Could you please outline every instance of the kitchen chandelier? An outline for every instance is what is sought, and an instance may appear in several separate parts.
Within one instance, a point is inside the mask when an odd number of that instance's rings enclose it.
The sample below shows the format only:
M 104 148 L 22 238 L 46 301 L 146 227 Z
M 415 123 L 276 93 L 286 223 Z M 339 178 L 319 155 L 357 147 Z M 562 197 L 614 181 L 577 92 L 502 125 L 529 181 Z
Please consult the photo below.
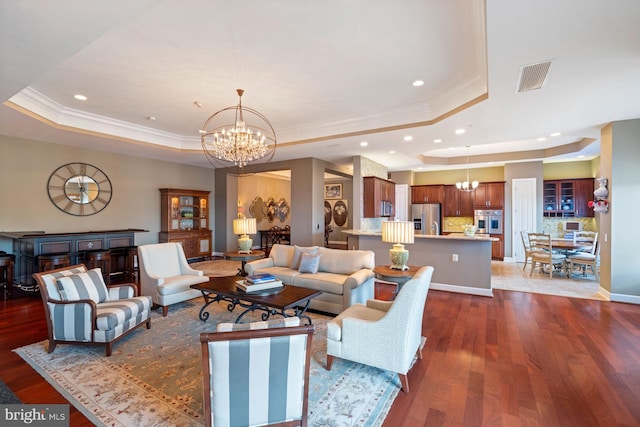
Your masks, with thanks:
M 237 89 L 239 100 L 238 105 L 228 107 L 218 111 L 208 118 L 200 131 L 203 151 L 209 163 L 216 167 L 230 168 L 229 174 L 238 176 L 251 175 L 262 169 L 272 159 L 277 145 L 275 131 L 267 118 L 260 112 L 242 105 L 243 89 Z M 249 164 L 259 160 L 263 160 L 258 163 Z
M 469 150 L 470 146 L 468 145 L 466 146 L 467 150 L 467 164 L 466 177 L 466 181 L 462 182 L 457 182 L 456 185 L 457 189 L 461 191 L 469 192 L 474 190 L 478 187 L 479 183 L 478 181 L 469 182 Z

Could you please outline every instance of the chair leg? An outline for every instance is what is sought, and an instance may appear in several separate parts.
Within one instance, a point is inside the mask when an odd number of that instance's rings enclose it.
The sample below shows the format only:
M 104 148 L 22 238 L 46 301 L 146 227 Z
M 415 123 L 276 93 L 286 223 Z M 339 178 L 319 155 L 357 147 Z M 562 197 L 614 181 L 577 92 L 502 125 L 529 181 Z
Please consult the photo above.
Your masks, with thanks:
M 326 358 L 326 368 L 327 370 L 331 370 L 332 365 L 335 357 L 331 355 L 327 355 Z
M 112 355 L 112 342 L 108 342 L 107 344 L 106 342 L 106 356 L 108 357 Z
M 50 339 L 49 342 L 47 350 L 48 353 L 52 353 L 54 350 L 57 344 L 54 339 Z
M 163 313 L 163 317 L 167 317 L 168 313 L 168 306 L 162 306 Z
M 423 356 L 422 355 L 422 348 L 419 346 L 416 353 L 417 359 L 422 360 Z
M 528 263 L 528 258 L 525 254 L 525 261 L 523 269 L 524 272 L 526 269 L 526 267 Z
M 402 392 L 403 390 L 405 393 L 409 393 L 409 388 L 408 379 L 406 374 L 398 374 L 400 380 Z
M 146 322 L 146 328 L 149 329 L 151 328 L 151 318 L 149 317 Z

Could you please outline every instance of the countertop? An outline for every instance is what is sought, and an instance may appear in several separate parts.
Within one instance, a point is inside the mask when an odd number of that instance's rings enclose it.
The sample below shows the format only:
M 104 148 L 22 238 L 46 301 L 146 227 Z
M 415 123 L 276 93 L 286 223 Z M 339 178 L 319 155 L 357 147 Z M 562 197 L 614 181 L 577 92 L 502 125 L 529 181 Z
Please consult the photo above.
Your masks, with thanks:
M 473 236 L 467 236 L 462 233 L 454 233 L 447 235 L 429 235 L 415 234 L 415 239 L 431 239 L 438 240 L 436 239 L 454 240 L 477 241 L 498 241 L 499 239 L 495 237 L 491 237 L 485 234 L 480 234 Z M 365 236 L 380 237 L 382 236 L 381 232 L 370 231 L 360 230 L 343 230 L 342 232 L 348 235 L 359 236 Z

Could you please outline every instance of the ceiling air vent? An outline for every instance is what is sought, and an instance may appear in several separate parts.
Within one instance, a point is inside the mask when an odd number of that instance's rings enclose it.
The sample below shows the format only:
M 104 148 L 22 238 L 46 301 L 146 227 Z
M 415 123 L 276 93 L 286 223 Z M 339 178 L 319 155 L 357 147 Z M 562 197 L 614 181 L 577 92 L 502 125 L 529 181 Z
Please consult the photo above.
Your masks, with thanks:
M 521 67 L 517 88 L 517 92 L 525 92 L 542 88 L 548 74 L 551 63 L 550 61 L 549 61 L 528 65 Z

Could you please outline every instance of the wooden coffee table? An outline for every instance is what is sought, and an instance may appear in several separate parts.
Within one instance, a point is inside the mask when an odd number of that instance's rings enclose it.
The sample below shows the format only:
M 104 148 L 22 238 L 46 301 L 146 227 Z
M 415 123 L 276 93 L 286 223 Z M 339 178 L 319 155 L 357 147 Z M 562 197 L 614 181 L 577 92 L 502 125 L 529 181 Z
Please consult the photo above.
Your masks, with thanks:
M 229 303 L 227 309 L 231 312 L 238 306 L 246 309 L 236 318 L 235 323 L 239 323 L 246 314 L 256 310 L 263 311 L 261 318 L 266 321 L 273 315 L 281 315 L 285 317 L 297 317 L 306 319 L 308 324 L 312 324 L 311 318 L 305 314 L 312 299 L 321 294 L 322 292 L 294 286 L 285 285 L 281 288 L 267 290 L 263 292 L 247 293 L 236 287 L 236 281 L 241 280 L 238 276 L 228 276 L 224 277 L 213 277 L 207 282 L 193 285 L 189 287 L 202 291 L 205 303 L 201 309 L 199 315 L 200 320 L 205 321 L 210 317 L 206 309 L 211 303 L 225 301 Z

